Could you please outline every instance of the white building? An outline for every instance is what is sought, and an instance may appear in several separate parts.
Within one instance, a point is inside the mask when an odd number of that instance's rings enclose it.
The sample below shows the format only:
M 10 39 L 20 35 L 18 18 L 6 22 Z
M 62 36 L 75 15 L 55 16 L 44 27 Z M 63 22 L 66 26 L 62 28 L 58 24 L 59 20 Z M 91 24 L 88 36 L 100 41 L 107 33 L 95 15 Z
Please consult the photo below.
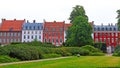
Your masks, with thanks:
M 29 23 L 29 22 L 23 24 L 22 29 L 22 42 L 31 42 L 35 40 L 35 38 L 38 42 L 39 41 L 43 42 L 43 23 L 36 23 L 34 19 L 33 23 Z

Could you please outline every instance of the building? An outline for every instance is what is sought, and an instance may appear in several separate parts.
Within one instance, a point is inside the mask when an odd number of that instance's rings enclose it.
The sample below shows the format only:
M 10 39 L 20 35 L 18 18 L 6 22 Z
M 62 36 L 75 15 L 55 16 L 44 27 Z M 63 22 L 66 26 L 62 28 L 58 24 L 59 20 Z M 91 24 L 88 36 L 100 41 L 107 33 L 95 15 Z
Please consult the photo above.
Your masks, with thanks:
M 35 20 L 31 23 L 30 24 L 27 20 L 27 22 L 23 24 L 22 29 L 22 42 L 31 42 L 35 40 L 36 38 L 37 41 L 41 41 L 42 43 L 43 37 L 43 23 L 36 23 Z
M 13 19 L 15 20 L 10 20 L 2 19 L 2 22 L 0 26 L 0 44 L 8 44 L 12 42 L 21 42 L 22 38 L 22 26 L 25 21 L 26 20 L 19 20 Z
M 116 25 L 108 24 L 110 25 L 105 25 L 101 24 L 103 25 L 94 25 L 94 42 L 102 42 L 106 43 L 107 47 L 111 48 L 112 51 L 114 51 L 114 49 L 118 43 L 118 26 Z
M 65 24 L 64 27 L 64 43 L 66 40 L 66 32 L 71 25 L 72 27 L 72 24 L 70 22 L 69 24 Z
M 64 41 L 64 29 L 65 21 L 61 22 L 55 22 L 57 21 L 51 22 L 46 22 L 45 20 L 44 24 L 43 35 L 43 42 L 48 42 L 53 44 L 57 46 L 62 45 L 62 44 Z

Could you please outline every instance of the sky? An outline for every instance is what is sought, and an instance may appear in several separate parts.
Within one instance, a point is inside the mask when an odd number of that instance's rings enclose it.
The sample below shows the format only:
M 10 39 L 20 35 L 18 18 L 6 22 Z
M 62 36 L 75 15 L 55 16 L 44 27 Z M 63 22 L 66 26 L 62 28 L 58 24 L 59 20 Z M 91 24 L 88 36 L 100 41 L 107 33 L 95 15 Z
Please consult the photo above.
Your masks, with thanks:
M 113 24 L 117 23 L 117 18 L 116 20 L 117 14 L 116 12 L 119 8 L 120 10 L 120 0 L 0 0 L 0 19 L 4 18 L 8 20 L 18 19 L 22 20 L 23 19 L 29 20 L 31 23 L 35 18 L 36 22 L 43 22 L 44 18 L 47 21 L 66 21 L 64 22 L 69 23 L 68 17 L 69 18 L 71 12 L 76 5 L 82 5 L 84 8 L 86 12 L 86 14 L 89 18 L 89 22 L 94 21 L 94 24 L 99 25 L 103 24 L 102 23 L 106 25 L 109 23 L 113 23 Z

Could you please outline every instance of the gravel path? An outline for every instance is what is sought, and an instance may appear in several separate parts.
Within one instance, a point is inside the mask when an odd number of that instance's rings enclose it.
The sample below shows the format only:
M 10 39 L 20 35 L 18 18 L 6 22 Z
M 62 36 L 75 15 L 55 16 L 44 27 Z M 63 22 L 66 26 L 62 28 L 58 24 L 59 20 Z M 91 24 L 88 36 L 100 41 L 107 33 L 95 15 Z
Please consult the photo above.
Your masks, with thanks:
M 17 62 L 5 63 L 1 63 L 0 66 L 8 65 L 15 64 L 27 63 L 32 62 L 37 62 L 42 61 L 53 60 L 65 58 L 70 58 L 68 57 L 58 57 L 60 58 L 55 58 L 43 59 L 37 60 L 25 61 Z

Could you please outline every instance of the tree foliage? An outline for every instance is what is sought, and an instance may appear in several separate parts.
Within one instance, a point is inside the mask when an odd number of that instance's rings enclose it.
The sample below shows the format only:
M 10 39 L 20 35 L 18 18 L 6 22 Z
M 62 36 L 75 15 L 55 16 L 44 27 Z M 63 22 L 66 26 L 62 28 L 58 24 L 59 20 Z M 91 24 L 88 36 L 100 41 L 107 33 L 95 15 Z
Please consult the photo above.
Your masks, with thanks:
M 70 17 L 72 22 L 72 26 L 67 30 L 67 34 L 66 39 L 67 37 L 66 44 L 66 45 L 73 46 L 80 46 L 87 45 L 91 45 L 93 41 L 91 36 L 92 32 L 92 27 L 88 22 L 88 18 L 86 14 L 85 15 L 85 11 L 83 7 L 81 6 L 76 5 L 78 6 L 74 7 L 73 11 L 71 13 Z
M 120 9 L 116 11 L 118 14 L 117 18 L 118 20 L 118 24 L 117 22 L 118 26 L 118 30 L 120 31 Z
M 85 16 L 85 11 L 83 6 L 77 5 L 74 7 L 73 6 L 73 10 L 70 15 L 69 20 L 71 20 L 70 23 L 73 23 L 73 20 L 78 16 L 82 16 L 86 18 L 88 21 L 88 18 L 86 14 Z

